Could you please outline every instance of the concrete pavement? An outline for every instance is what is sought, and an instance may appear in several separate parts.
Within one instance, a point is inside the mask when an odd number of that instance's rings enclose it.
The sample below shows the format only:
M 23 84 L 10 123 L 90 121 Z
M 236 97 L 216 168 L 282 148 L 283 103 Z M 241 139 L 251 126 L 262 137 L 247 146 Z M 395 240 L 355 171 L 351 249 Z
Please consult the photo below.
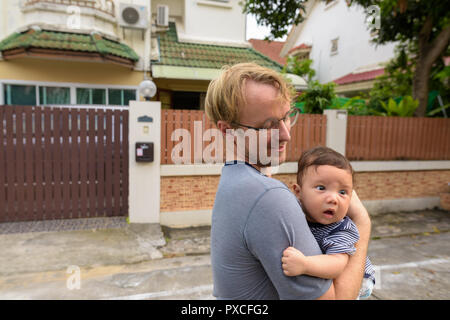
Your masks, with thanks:
M 126 228 L 11 234 L 0 235 L 0 299 L 212 299 L 212 278 L 209 251 L 209 227 L 179 230 L 154 228 L 150 230 L 148 226 L 127 226 Z M 450 232 L 450 212 L 438 211 L 421 211 L 378 215 L 372 218 L 373 228 L 369 254 L 378 272 L 377 285 L 371 299 L 450 299 L 450 280 L 447 273 L 450 268 Z

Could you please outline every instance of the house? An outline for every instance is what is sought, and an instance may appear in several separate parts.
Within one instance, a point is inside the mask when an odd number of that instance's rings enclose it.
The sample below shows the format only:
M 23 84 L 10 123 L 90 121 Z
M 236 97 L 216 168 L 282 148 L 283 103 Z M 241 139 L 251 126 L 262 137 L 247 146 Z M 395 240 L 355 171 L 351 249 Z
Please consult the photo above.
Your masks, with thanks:
M 206 92 L 209 81 L 217 77 L 223 66 L 243 62 L 255 62 L 261 65 L 280 71 L 283 66 L 273 57 L 263 54 L 246 41 L 246 19 L 238 0 L 161 1 L 152 1 L 152 11 L 154 16 L 158 14 L 158 10 L 165 7 L 168 12 L 168 21 L 166 26 L 158 25 L 152 35 L 152 53 L 151 70 L 153 79 L 159 89 L 155 99 L 161 101 L 163 108 L 186 109 L 203 109 Z M 303 79 L 294 75 L 288 75 L 296 89 L 304 88 L 306 84 Z
M 376 34 L 370 34 L 366 20 L 366 15 L 362 7 L 355 5 L 349 6 L 345 0 L 333 0 L 327 1 L 311 0 L 306 3 L 305 20 L 292 28 L 284 46 L 281 52 L 281 56 L 297 56 L 301 59 L 313 59 L 312 69 L 316 70 L 316 79 L 323 84 L 332 81 L 337 82 L 336 92 L 345 95 L 352 96 L 372 88 L 374 78 L 383 73 L 384 64 L 393 57 L 395 44 L 380 45 L 376 46 L 371 41 Z
M 0 2 L 0 11 L 9 13 L 0 27 L 0 104 L 43 105 L 100 105 L 127 106 L 130 100 L 139 100 L 138 84 L 146 78 L 152 77 L 158 88 L 155 100 L 161 100 L 163 108 L 201 109 L 209 81 L 217 76 L 223 65 L 251 61 L 281 71 L 281 65 L 252 49 L 250 44 L 245 40 L 246 19 L 238 0 L 199 0 L 195 1 L 181 0 L 128 0 L 124 1 L 112 0 L 12 0 Z M 304 86 L 304 80 L 291 74 L 295 86 Z
M 23 105 L 99 105 L 128 106 L 128 101 L 138 99 L 137 87 L 144 77 L 145 43 L 142 38 L 141 30 L 122 28 L 118 23 L 119 3 L 111 0 L 96 1 L 26 0 L 13 0 L 0 2 L 0 12 L 9 12 L 0 28 L 0 104 Z M 144 6 L 148 2 L 143 0 L 133 2 Z

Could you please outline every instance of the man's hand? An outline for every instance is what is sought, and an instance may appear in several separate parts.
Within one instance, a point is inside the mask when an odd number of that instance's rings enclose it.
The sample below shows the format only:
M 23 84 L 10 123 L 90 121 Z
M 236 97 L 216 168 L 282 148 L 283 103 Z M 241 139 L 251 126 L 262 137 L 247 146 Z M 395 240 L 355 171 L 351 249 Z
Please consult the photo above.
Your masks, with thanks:
M 306 257 L 300 251 L 293 247 L 289 247 L 283 251 L 282 264 L 283 271 L 286 276 L 297 276 L 305 273 L 306 269 Z
M 350 219 L 352 219 L 357 225 L 358 223 L 359 222 L 369 222 L 370 224 L 370 219 L 367 211 L 363 205 L 361 201 L 354 190 L 353 191 L 352 196 L 348 210 L 347 215 Z
M 355 244 L 356 250 L 355 254 L 351 256 L 343 273 L 338 278 L 334 279 L 335 295 L 337 299 L 354 299 L 358 296 L 364 274 L 364 270 L 371 230 L 371 223 L 369 215 L 367 211 L 360 200 L 355 191 L 353 191 L 352 197 L 347 215 L 351 218 L 356 225 L 360 234 L 360 240 Z

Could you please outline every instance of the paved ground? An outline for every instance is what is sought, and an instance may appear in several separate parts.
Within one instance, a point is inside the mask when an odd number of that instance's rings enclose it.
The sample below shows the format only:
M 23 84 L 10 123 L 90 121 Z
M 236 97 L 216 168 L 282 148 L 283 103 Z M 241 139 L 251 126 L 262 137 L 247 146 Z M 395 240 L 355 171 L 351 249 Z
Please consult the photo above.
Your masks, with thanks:
M 0 299 L 212 299 L 212 278 L 209 251 L 209 228 L 198 228 L 179 230 L 150 227 L 121 225 L 103 230 L 98 222 L 99 229 L 76 228 L 72 231 L 12 233 L 0 234 Z M 450 247 L 450 213 L 442 211 L 421 211 L 417 212 L 384 214 L 372 217 L 373 229 L 369 252 L 373 264 L 377 266 L 377 284 L 372 299 L 450 299 Z M 13 226 L 4 229 L 12 230 Z

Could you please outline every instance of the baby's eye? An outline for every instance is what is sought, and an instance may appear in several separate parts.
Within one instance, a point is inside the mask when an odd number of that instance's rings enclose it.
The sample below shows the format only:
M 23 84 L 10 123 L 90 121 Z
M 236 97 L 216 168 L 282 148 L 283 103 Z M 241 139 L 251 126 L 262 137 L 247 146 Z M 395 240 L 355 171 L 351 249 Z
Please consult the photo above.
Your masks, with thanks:
M 315 189 L 323 191 L 324 189 L 325 191 L 325 187 L 323 185 L 319 185 L 315 187 Z
M 341 190 L 338 192 L 342 195 L 346 195 L 347 193 L 347 191 L 345 190 Z

